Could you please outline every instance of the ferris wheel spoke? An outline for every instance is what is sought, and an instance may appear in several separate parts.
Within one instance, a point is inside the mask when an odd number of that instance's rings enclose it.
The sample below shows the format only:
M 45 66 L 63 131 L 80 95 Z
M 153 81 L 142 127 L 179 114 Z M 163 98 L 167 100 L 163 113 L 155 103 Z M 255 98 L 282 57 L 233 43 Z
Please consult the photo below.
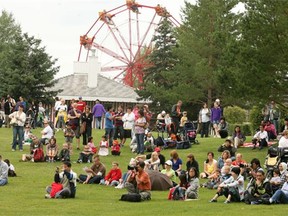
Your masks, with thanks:
M 125 58 L 111 50 L 101 45 L 94 42 L 93 41 L 93 46 L 104 53 L 105 53 L 110 56 L 118 60 L 127 64 L 128 64 L 129 60 L 128 62 L 127 58 Z
M 138 56 L 139 57 L 141 51 L 141 47 L 142 48 L 146 38 L 151 28 L 151 27 L 154 23 L 154 21 L 156 17 L 156 13 L 155 13 L 150 23 L 149 24 L 149 25 L 145 33 L 144 34 L 143 38 L 139 46 L 138 47 L 138 48 L 135 55 L 134 60 L 135 62 L 135 58 Z M 149 46 L 153 43 L 152 42 L 151 40 L 148 47 L 151 47 Z

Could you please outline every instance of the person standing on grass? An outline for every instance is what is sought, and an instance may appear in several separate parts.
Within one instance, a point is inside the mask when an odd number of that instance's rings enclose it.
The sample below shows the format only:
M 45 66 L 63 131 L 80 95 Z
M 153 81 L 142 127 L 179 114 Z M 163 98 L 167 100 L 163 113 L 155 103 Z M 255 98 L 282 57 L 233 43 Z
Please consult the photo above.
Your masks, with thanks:
M 135 133 L 137 145 L 137 154 L 144 154 L 144 142 L 145 128 L 146 120 L 144 116 L 144 112 L 143 110 L 139 110 L 138 115 L 139 113 L 139 117 L 135 122 Z
M 26 119 L 26 115 L 24 111 L 24 107 L 21 103 L 18 108 L 18 111 L 16 111 L 10 114 L 9 117 L 14 124 L 13 125 L 13 138 L 12 147 L 12 151 L 15 151 L 16 149 L 17 143 L 19 146 L 19 150 L 22 151 L 23 151 L 23 147 L 24 131 L 24 126 Z M 17 139 L 18 136 L 18 141 Z
M 100 102 L 97 98 L 96 103 L 92 109 L 92 113 L 94 117 L 94 118 L 96 121 L 96 127 L 97 129 L 101 129 L 102 117 L 106 112 L 105 108 L 104 107 Z
M 76 139 L 77 149 L 78 150 L 80 150 L 80 121 L 81 113 L 78 109 L 77 111 L 77 103 L 73 103 L 72 106 L 73 108 L 68 112 L 68 116 L 69 122 L 71 125 L 73 131 L 74 131 Z
M 107 141 L 108 139 L 109 147 L 112 147 L 113 143 L 113 139 L 114 129 L 113 121 L 115 118 L 115 116 L 113 114 L 113 110 L 112 106 L 109 106 L 107 110 L 108 110 L 105 115 L 105 134 Z
M 3 186 L 7 184 L 8 182 L 8 172 L 9 168 L 7 164 L 2 160 L 2 156 L 0 154 L 0 186 Z
M 83 132 L 83 145 L 87 145 L 88 143 L 88 138 L 92 136 L 92 127 L 93 115 L 90 110 L 90 107 L 88 106 L 85 107 L 85 113 L 84 111 L 81 115 L 82 126 L 80 126 L 86 130 L 81 131 Z
M 76 184 L 77 174 L 71 170 L 71 163 L 66 161 L 67 162 L 63 162 L 62 172 L 60 173 L 56 172 L 54 176 L 54 178 L 55 182 L 59 182 L 63 185 L 63 189 L 56 193 L 55 198 L 75 198 L 76 192 Z M 52 187 L 50 186 L 49 185 L 46 189 L 47 193 L 50 194 L 51 192 Z

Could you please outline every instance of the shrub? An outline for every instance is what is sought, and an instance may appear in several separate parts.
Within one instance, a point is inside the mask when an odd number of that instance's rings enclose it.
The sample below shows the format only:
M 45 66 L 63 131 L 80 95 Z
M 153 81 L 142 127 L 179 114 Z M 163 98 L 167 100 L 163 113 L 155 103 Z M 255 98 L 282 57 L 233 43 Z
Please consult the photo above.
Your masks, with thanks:
M 226 119 L 227 122 L 231 124 L 237 124 L 235 123 L 242 124 L 246 119 L 246 111 L 243 109 L 237 106 L 232 106 L 234 107 L 228 106 L 230 107 L 225 107 L 224 111 L 224 115 Z
M 260 124 L 263 119 L 262 112 L 261 113 L 261 108 L 260 108 L 257 106 L 253 106 L 253 107 L 250 111 L 249 120 L 251 124 L 252 130 L 253 131 L 254 131 L 258 128 Z
M 249 123 L 246 123 L 242 124 L 229 124 L 229 134 L 232 135 L 234 131 L 234 129 L 236 125 L 239 126 L 240 126 L 242 132 L 245 136 L 249 136 L 253 134 L 252 131 L 251 124 Z

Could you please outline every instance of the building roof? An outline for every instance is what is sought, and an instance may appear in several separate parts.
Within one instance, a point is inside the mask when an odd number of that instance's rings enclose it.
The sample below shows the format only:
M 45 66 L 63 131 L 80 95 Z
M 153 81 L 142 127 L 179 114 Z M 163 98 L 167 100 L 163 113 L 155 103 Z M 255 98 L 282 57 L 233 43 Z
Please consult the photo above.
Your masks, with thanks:
M 69 100 L 73 98 L 78 99 L 81 95 L 85 101 L 94 101 L 98 98 L 100 101 L 115 102 L 122 102 L 139 103 L 136 98 L 139 98 L 138 94 L 134 90 L 134 89 L 121 83 L 115 81 L 98 74 L 98 83 L 97 87 L 90 88 L 87 86 L 88 80 L 88 74 L 77 74 L 73 73 L 75 74 L 70 75 L 57 79 L 57 82 L 51 90 L 58 90 L 62 89 L 62 92 L 58 93 L 57 97 Z

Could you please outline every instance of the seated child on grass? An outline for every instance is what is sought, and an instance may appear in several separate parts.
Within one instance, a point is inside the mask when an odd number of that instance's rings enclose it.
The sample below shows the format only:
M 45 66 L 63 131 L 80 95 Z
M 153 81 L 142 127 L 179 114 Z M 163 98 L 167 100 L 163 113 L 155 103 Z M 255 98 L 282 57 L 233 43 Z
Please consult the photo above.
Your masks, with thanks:
M 116 139 L 114 140 L 113 141 L 113 146 L 111 148 L 111 154 L 116 156 L 120 156 L 121 151 L 120 150 L 120 145 L 117 139 Z
M 107 156 L 109 153 L 109 145 L 107 141 L 106 136 L 102 136 L 101 142 L 100 143 L 98 155 L 103 156 Z
M 58 148 L 56 141 L 57 140 L 53 137 L 52 137 L 49 142 L 49 143 L 46 147 L 46 161 L 49 162 L 55 162 L 57 160 Z
M 77 163 L 90 163 L 92 160 L 93 154 L 90 150 L 89 146 L 87 144 L 86 146 L 85 144 L 84 149 L 79 155 L 79 160 L 78 158 Z
M 87 144 L 89 147 L 90 151 L 94 154 L 98 153 L 97 152 L 97 149 L 94 144 L 93 139 L 94 138 L 90 136 L 89 138 L 88 136 L 88 144 Z
M 69 148 L 67 143 L 64 143 L 62 147 L 62 149 L 59 154 L 59 160 L 63 162 L 66 161 L 70 161 L 70 153 Z

